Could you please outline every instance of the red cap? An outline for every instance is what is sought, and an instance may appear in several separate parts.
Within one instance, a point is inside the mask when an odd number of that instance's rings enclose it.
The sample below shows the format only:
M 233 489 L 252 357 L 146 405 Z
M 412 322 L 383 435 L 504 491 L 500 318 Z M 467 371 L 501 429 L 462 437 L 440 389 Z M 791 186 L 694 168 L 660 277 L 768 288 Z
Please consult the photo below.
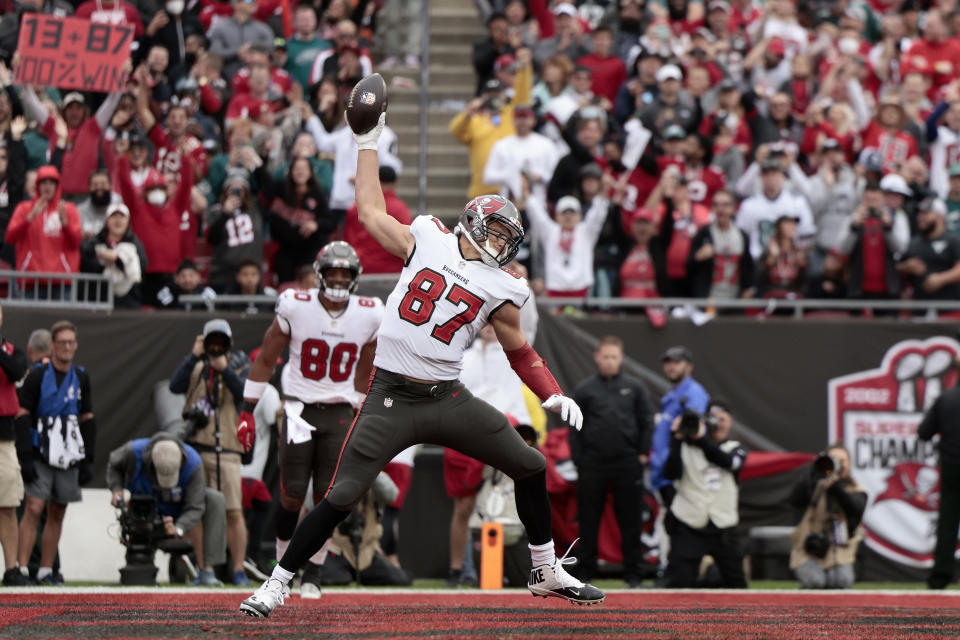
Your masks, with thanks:
M 769 52 L 779 55 L 785 55 L 785 43 L 782 37 L 776 36 L 772 38 L 768 44 L 767 49 Z
M 642 208 L 636 210 L 632 219 L 631 222 L 643 221 L 654 222 L 654 217 L 653 212 L 643 206 Z
M 509 67 L 516 63 L 516 59 L 515 56 L 509 53 L 502 54 L 496 59 L 494 67 L 495 71 L 502 71 L 505 67 Z

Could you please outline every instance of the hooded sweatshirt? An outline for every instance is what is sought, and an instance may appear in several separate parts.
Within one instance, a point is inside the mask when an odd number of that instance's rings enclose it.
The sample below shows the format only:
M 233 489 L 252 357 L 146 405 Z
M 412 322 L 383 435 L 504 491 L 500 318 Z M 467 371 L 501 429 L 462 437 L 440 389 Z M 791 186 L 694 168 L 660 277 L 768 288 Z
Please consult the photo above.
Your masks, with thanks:
M 128 204 L 131 214 L 131 223 L 134 234 L 142 241 L 146 254 L 148 263 L 146 273 L 173 274 L 181 259 L 180 225 L 182 213 L 188 210 L 190 205 L 190 194 L 193 184 L 193 165 L 188 155 L 182 158 L 178 190 L 174 198 L 169 200 L 162 206 L 153 205 L 146 200 L 145 195 L 138 195 L 130 176 L 130 164 L 127 156 L 117 158 L 114 184 L 118 185 L 123 201 Z
M 42 212 L 28 222 L 29 216 L 38 202 L 39 197 L 29 201 L 24 201 L 17 205 L 6 231 L 5 242 L 16 247 L 16 268 L 22 271 L 74 273 L 79 271 L 80 261 L 81 225 L 79 213 L 72 203 L 64 202 L 66 225 L 61 222 L 59 211 L 62 197 L 59 172 L 55 167 L 47 165 L 40 168 L 37 174 L 37 183 L 47 179 L 57 180 L 57 190 Z

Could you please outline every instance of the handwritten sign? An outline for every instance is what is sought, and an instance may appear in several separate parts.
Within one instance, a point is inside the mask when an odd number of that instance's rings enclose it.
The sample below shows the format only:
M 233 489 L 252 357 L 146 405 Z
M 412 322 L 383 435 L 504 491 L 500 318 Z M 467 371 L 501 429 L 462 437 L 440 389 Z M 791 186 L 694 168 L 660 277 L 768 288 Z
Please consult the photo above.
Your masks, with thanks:
M 20 60 L 14 79 L 16 84 L 42 86 L 98 92 L 112 92 L 120 89 L 124 82 L 122 67 L 129 58 L 134 35 L 133 26 L 95 23 L 85 19 L 29 13 L 22 19 L 17 50 Z

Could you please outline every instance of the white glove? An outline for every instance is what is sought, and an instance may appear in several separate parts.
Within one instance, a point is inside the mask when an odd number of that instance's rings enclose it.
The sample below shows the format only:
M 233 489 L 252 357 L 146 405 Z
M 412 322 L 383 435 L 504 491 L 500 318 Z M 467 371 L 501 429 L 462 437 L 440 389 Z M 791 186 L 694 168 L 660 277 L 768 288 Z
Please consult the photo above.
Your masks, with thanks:
M 580 408 L 572 398 L 558 394 L 554 394 L 542 403 L 542 407 L 547 410 L 560 414 L 561 419 L 578 430 L 582 429 L 583 416 Z
M 382 132 L 385 125 L 386 115 L 386 111 L 379 116 L 377 125 L 369 131 L 363 134 L 353 134 L 355 140 L 360 150 L 378 150 L 378 140 Z

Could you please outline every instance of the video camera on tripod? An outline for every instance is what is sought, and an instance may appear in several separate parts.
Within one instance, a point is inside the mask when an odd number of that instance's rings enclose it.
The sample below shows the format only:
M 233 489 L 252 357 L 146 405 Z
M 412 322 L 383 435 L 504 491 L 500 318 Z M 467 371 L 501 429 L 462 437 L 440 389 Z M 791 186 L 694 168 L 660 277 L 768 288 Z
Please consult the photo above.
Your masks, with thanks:
M 128 504 L 121 499 L 118 503 L 119 512 L 118 519 L 121 529 L 120 542 L 126 547 L 125 560 L 127 565 L 120 569 L 121 578 L 120 582 L 124 585 L 151 586 L 156 584 L 156 575 L 158 570 L 154 563 L 156 551 L 160 549 L 172 554 L 188 553 L 193 549 L 188 541 L 172 540 L 173 536 L 166 533 L 163 520 L 158 510 L 156 499 L 148 495 L 132 495 Z

